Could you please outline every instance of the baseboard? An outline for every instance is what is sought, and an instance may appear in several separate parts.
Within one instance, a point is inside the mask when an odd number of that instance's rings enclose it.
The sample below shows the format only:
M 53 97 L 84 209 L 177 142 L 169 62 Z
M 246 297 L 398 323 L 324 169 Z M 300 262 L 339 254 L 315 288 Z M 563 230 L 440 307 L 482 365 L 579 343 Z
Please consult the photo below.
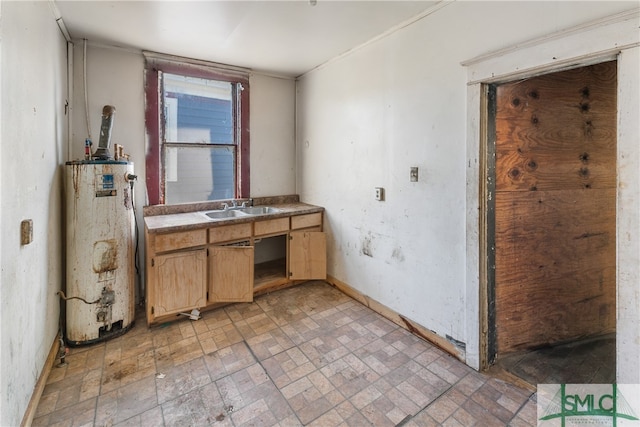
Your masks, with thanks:
M 462 362 L 466 362 L 466 355 L 465 351 L 445 338 L 422 326 L 398 313 L 386 306 L 355 289 L 349 285 L 329 275 L 328 274 L 326 281 L 344 293 L 391 321 L 419 337 L 425 340 L 450 354 Z
M 57 334 L 52 345 L 44 366 L 39 378 L 35 386 L 30 400 L 22 420 L 21 427 L 26 427 L 31 426 L 41 397 L 45 387 L 49 375 L 54 364 L 59 350 L 60 342 L 58 335 Z

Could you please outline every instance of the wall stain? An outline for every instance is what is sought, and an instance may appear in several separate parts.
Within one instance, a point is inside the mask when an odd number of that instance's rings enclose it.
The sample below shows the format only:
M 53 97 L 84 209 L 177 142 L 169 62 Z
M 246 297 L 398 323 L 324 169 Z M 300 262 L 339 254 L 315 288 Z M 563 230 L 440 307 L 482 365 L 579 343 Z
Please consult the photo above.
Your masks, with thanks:
M 400 262 L 404 262 L 405 260 L 405 258 L 401 247 L 396 247 L 392 252 L 392 257 Z

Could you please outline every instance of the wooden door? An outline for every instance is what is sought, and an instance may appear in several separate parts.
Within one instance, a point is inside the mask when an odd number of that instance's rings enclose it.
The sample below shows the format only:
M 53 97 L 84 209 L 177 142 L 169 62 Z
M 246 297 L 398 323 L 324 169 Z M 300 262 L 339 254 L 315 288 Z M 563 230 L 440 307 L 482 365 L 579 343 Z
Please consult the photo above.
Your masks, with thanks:
M 496 86 L 495 123 L 495 313 L 496 353 L 501 354 L 615 331 L 616 314 L 616 67 L 614 61 Z

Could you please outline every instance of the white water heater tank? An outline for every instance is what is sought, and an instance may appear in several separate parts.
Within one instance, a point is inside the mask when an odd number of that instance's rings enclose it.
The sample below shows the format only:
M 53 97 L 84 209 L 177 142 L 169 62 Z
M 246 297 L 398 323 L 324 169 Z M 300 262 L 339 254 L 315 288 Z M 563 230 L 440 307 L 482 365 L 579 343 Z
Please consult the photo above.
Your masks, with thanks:
M 70 346 L 92 343 L 108 339 L 128 331 L 133 325 L 135 317 L 135 289 L 134 254 L 135 225 L 130 180 L 133 176 L 133 164 L 129 162 L 108 160 L 67 162 L 65 167 L 66 231 L 66 307 L 65 339 Z

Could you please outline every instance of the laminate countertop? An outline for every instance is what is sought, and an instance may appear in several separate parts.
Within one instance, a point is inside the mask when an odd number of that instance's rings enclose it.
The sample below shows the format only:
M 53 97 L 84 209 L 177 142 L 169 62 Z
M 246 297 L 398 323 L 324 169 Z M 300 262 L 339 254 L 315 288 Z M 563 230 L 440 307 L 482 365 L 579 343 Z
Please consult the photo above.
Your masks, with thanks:
M 145 215 L 144 219 L 145 227 L 148 233 L 165 233 L 215 227 L 233 224 L 245 223 L 292 216 L 323 212 L 325 208 L 300 202 L 285 203 L 262 205 L 255 205 L 255 207 L 266 206 L 272 207 L 278 209 L 278 212 L 263 214 L 251 215 L 247 215 L 236 217 L 213 219 L 206 216 L 206 213 L 217 209 L 206 209 L 187 212 L 168 213 L 156 215 Z

